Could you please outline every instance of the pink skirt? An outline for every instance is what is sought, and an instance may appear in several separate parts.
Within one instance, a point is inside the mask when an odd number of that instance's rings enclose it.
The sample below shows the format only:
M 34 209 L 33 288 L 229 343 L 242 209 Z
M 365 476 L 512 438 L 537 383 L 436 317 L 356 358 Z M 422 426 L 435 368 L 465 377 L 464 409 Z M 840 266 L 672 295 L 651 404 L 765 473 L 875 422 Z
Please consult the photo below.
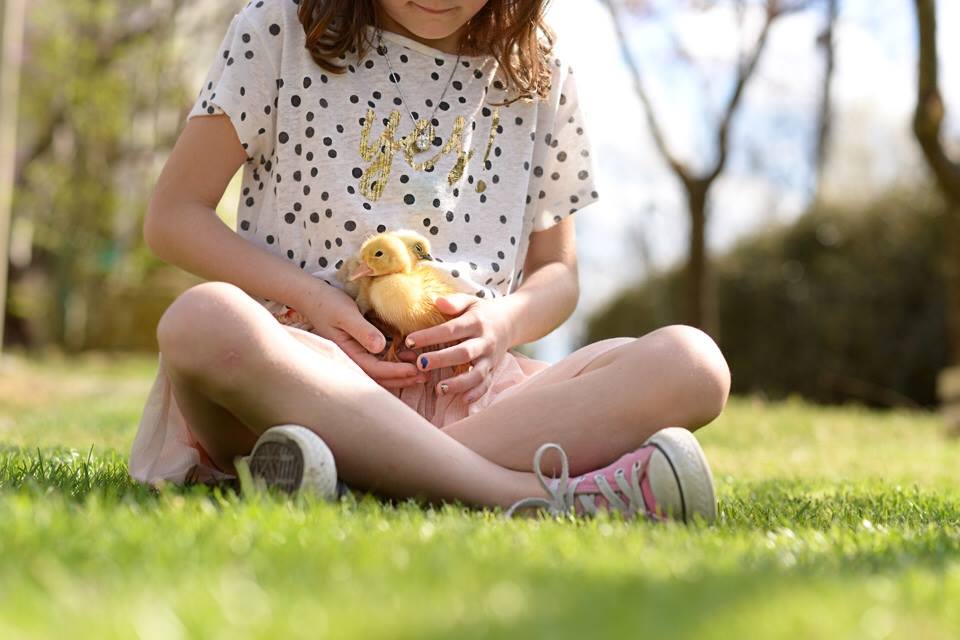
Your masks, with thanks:
M 218 469 L 192 432 L 173 395 L 162 356 L 158 353 L 158 371 L 147 398 L 132 448 L 129 463 L 130 476 L 140 481 L 150 483 L 165 481 L 176 483 L 190 482 L 214 482 L 233 478 L 233 475 Z M 452 366 L 429 371 L 427 382 L 396 389 L 383 389 L 397 397 L 438 428 L 442 428 L 475 413 L 517 392 L 545 371 L 550 370 L 544 377 L 556 381 L 574 377 L 597 356 L 634 338 L 613 338 L 586 345 L 554 364 L 529 358 L 513 350 L 506 352 L 491 374 L 492 382 L 486 392 L 469 405 L 463 399 L 463 394 L 437 395 L 436 387 L 440 380 L 454 376 Z M 293 336 L 328 358 L 332 351 L 340 355 L 338 364 L 353 369 L 363 375 L 368 375 L 333 342 L 317 334 L 287 322 L 282 310 L 272 309 L 273 314 Z M 412 350 L 419 353 L 446 348 L 441 345 Z

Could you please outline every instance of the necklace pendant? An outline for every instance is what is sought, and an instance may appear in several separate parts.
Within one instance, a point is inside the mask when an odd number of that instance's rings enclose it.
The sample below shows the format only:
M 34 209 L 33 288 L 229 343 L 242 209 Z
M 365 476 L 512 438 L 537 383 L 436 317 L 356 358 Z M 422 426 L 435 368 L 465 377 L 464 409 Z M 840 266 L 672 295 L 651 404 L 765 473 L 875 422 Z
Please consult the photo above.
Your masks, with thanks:
M 433 125 L 424 119 L 420 119 L 416 123 L 414 131 L 414 148 L 419 152 L 427 151 L 433 143 L 434 135 Z
M 422 132 L 417 136 L 416 145 L 418 150 L 422 152 L 428 149 L 431 143 L 432 139 L 428 132 Z

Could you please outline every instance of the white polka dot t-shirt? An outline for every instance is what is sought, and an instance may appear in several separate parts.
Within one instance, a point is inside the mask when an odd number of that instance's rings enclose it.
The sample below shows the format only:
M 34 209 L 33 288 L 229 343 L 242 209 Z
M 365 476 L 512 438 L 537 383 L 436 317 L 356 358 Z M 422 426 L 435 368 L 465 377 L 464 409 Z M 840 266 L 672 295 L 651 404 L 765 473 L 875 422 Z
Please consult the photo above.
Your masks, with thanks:
M 543 230 L 596 200 L 589 145 L 577 99 L 572 68 L 552 58 L 553 85 L 548 99 L 495 106 L 505 98 L 505 81 L 493 57 L 448 54 L 397 34 L 384 32 L 382 50 L 374 43 L 362 61 L 355 52 L 335 61 L 348 67 L 343 75 L 326 72 L 308 54 L 295 0 L 252 0 L 233 18 L 188 117 L 226 113 L 246 151 L 236 230 L 239 235 L 339 288 L 336 270 L 372 234 L 404 228 L 418 230 L 430 241 L 435 268 L 444 270 L 460 290 L 485 298 L 509 294 L 520 284 L 530 232 Z M 422 118 L 431 127 L 414 126 Z M 366 28 L 372 43 L 374 29 Z

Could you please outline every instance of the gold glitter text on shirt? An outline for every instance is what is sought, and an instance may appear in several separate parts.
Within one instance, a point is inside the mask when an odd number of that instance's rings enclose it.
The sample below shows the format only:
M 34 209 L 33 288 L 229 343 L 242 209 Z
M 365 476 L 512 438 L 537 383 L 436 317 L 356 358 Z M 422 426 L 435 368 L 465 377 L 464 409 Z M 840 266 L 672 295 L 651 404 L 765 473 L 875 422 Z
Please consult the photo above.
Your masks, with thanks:
M 493 109 L 492 122 L 489 135 L 488 142 L 484 156 L 483 162 L 485 170 L 489 160 L 489 156 L 494 144 L 494 141 L 497 135 L 500 119 L 500 115 L 499 106 Z M 481 179 L 477 181 L 476 190 L 479 193 L 483 193 L 486 189 L 487 186 L 485 181 Z
M 368 109 L 361 133 L 360 154 L 362 158 L 370 163 L 364 172 L 360 180 L 359 189 L 367 198 L 374 201 L 379 199 L 390 175 L 394 153 L 398 150 L 399 143 L 395 141 L 395 135 L 400 119 L 400 113 L 397 109 L 391 113 L 386 127 L 379 137 L 376 143 L 370 145 L 370 132 L 375 115 L 373 109 Z
M 484 156 L 484 165 L 488 161 L 491 150 L 493 147 L 495 138 L 496 138 L 500 121 L 500 114 L 499 107 L 493 109 L 492 118 L 492 122 L 489 135 L 488 142 Z
M 463 147 L 463 135 L 466 123 L 462 115 L 455 118 L 452 133 L 446 142 L 437 153 L 422 162 L 417 162 L 415 157 L 418 152 L 415 147 L 416 136 L 420 133 L 419 123 L 411 133 L 398 139 L 397 130 L 401 116 L 399 110 L 391 111 L 385 128 L 378 138 L 371 144 L 371 130 L 376 117 L 375 111 L 371 107 L 367 111 L 361 131 L 359 151 L 362 159 L 370 163 L 364 172 L 359 183 L 359 192 L 373 202 L 380 198 L 389 178 L 395 153 L 401 152 L 409 165 L 415 170 L 420 171 L 429 170 L 447 154 L 456 151 L 457 159 L 447 177 L 449 185 L 453 185 L 461 179 L 468 163 L 473 156 L 475 150 L 465 151 Z M 500 111 L 496 108 L 487 150 L 488 156 L 496 134 Z

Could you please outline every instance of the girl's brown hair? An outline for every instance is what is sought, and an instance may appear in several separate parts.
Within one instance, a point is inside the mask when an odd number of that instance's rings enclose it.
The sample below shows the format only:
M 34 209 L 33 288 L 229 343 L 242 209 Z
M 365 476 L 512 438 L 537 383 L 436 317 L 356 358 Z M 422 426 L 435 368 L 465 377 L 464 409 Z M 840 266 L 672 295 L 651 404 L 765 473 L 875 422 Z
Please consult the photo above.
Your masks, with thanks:
M 548 61 L 556 36 L 544 21 L 544 11 L 548 0 L 491 0 L 469 21 L 461 43 L 462 53 L 469 55 L 492 55 L 498 62 L 514 95 L 502 104 L 509 104 L 518 100 L 532 100 L 535 96 L 546 98 L 550 90 L 551 72 Z M 348 51 L 355 48 L 361 59 L 366 55 L 368 44 L 364 33 L 367 26 L 378 26 L 379 11 L 375 0 L 300 0 L 298 16 L 306 35 L 305 47 L 319 66 L 332 73 L 343 73 L 346 67 L 333 61 L 343 59 Z

